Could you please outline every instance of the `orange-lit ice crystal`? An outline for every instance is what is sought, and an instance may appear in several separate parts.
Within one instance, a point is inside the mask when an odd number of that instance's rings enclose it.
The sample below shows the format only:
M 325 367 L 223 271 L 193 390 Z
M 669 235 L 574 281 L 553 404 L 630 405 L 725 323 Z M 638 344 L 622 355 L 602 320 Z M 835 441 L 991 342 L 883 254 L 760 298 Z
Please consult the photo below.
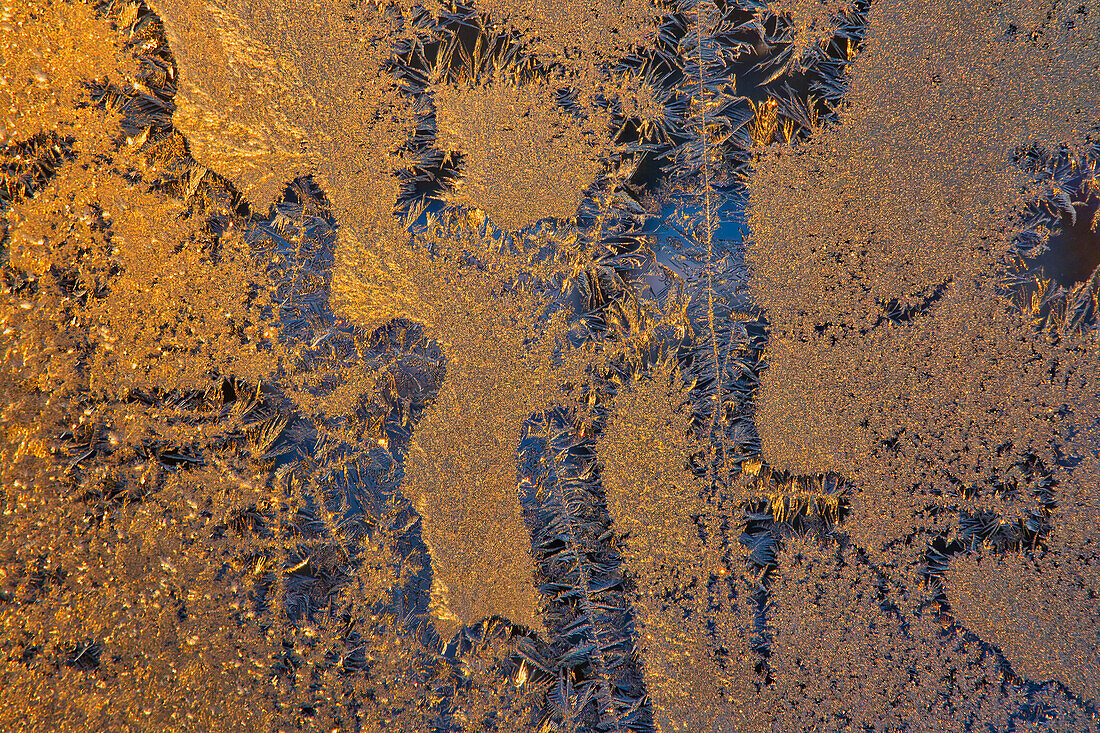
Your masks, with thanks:
M 518 285 L 503 293 L 500 284 L 518 275 L 521 259 L 494 250 L 498 241 L 466 229 L 453 240 L 439 239 L 415 248 L 381 234 L 342 242 L 344 262 L 355 266 L 339 268 L 334 277 L 334 293 L 338 306 L 358 323 L 376 324 L 409 312 L 426 325 L 429 336 L 439 339 L 446 358 L 446 377 L 440 392 L 417 425 L 408 459 L 404 491 L 424 519 L 424 538 L 432 552 L 433 610 L 441 634 L 495 614 L 534 628 L 541 626 L 535 592 L 529 533 L 522 519 L 517 491 L 517 449 L 524 420 L 560 399 L 559 384 L 579 381 L 577 356 L 558 350 L 564 327 L 560 316 L 545 322 L 539 315 L 545 304 L 538 293 Z M 485 269 L 465 266 L 467 251 L 485 260 Z
M 402 165 L 392 151 L 406 139 L 405 108 L 392 79 L 382 69 L 390 50 L 391 17 L 373 5 L 363 4 L 353 9 L 301 1 L 271 4 L 229 0 L 222 2 L 154 2 L 165 24 L 179 68 L 179 86 L 174 124 L 188 137 L 193 157 L 232 181 L 251 202 L 263 211 L 288 182 L 305 173 L 314 173 L 343 217 L 358 221 L 376 215 L 388 218 L 399 188 L 393 172 Z
M 0 116 L 0 146 L 43 133 L 69 134 L 86 126 L 90 113 L 87 108 L 74 109 L 77 101 L 85 99 L 86 89 L 82 83 L 90 79 L 119 81 L 122 76 L 133 69 L 133 60 L 128 61 L 115 44 L 108 24 L 84 3 L 44 2 L 33 7 L 4 5 L 3 17 L 6 28 L 0 31 Z
M 534 49 L 540 57 L 573 66 L 583 71 L 592 63 L 619 57 L 632 48 L 645 45 L 652 37 L 657 6 L 645 0 L 559 0 L 552 2 L 537 0 L 479 0 L 478 7 L 495 19 L 503 20 L 534 41 Z
M 765 452 L 780 465 L 797 471 L 848 470 L 868 433 L 857 425 L 884 417 L 892 425 L 900 408 L 919 422 L 930 421 L 942 405 L 966 400 L 967 383 L 1014 378 L 1020 364 L 995 348 L 984 354 L 974 334 L 991 327 L 997 299 L 989 292 L 1000 255 L 1011 245 L 1005 222 L 1020 205 L 1021 176 L 1012 156 L 1030 144 L 1049 151 L 1061 144 L 1079 145 L 1100 111 L 1097 12 L 1078 17 L 1073 4 L 1058 4 L 1058 19 L 1040 22 L 1019 10 L 991 14 L 963 4 L 892 3 L 875 5 L 864 53 L 852 67 L 850 106 L 840 125 L 816 137 L 808 147 L 761 160 L 750 183 L 753 244 L 748 251 L 758 302 L 772 315 L 773 335 L 757 420 Z M 1000 433 L 1007 416 L 975 409 L 971 434 Z M 937 354 L 945 340 L 926 341 L 925 333 L 941 328 L 965 342 L 949 353 Z M 909 340 L 917 337 L 930 351 L 922 354 Z M 1024 404 L 1010 399 L 1006 410 Z
M 441 88 L 435 95 L 440 146 L 449 151 L 458 151 L 464 155 L 465 164 L 453 198 L 458 203 L 470 204 L 484 210 L 496 226 L 505 229 L 519 228 L 548 217 L 565 219 L 574 215 L 585 190 L 602 170 L 598 159 L 600 135 L 591 125 L 583 125 L 557 107 L 551 88 L 545 84 L 516 87 L 504 83 L 480 87 Z

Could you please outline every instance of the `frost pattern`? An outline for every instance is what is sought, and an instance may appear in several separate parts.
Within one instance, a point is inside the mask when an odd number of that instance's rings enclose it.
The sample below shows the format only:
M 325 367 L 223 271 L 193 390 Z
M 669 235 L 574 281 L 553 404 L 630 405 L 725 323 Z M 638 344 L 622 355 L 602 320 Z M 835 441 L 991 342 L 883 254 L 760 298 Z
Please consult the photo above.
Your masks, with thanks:
M 1096 471 L 1095 274 L 1063 283 L 1055 260 L 1091 237 L 1094 91 L 1095 7 L 974 6 L 682 2 L 567 6 L 558 18 L 591 18 L 575 46 L 542 9 L 520 3 L 250 7 L 231 3 L 164 6 L 166 26 L 138 3 L 67 9 L 38 1 L 4 7 L 29 125 L 3 144 L 2 392 L 0 458 L 6 527 L 0 547 L 2 722 L 74 720 L 87 727 L 363 730 L 828 730 L 906 728 L 1095 730 Z M 1041 644 L 1024 643 L 1008 627 L 1026 627 Z M 80 58 L 97 78 L 73 76 Z M 71 25 L 38 22 L 62 11 Z

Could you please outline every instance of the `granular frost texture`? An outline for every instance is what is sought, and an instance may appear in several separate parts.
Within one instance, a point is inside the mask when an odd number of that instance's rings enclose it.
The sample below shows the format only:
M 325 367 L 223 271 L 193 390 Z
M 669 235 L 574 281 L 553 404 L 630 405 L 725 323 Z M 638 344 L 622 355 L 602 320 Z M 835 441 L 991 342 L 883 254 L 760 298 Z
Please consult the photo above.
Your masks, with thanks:
M 375 2 L 3 0 L 0 20 L 0 730 L 633 733 L 744 731 L 1100 731 L 1100 6 L 1095 2 L 876 0 L 382 0 Z
M 503 229 L 518 229 L 546 218 L 568 219 L 574 216 L 586 190 L 604 170 L 600 162 L 601 146 L 606 146 L 606 140 L 601 140 L 603 125 L 577 120 L 557 106 L 551 86 L 544 84 L 515 87 L 500 82 L 476 88 L 442 88 L 434 94 L 440 146 L 450 153 L 459 153 L 463 156 L 462 175 L 451 200 L 483 209 L 495 225 Z
M 393 173 L 402 166 L 398 153 L 411 120 L 394 82 L 382 68 L 389 54 L 388 38 L 396 21 L 393 14 L 360 4 L 348 12 L 310 2 L 263 5 L 232 1 L 214 4 L 166 2 L 154 4 L 161 13 L 181 71 L 175 125 L 187 136 L 196 160 L 219 171 L 258 207 L 267 207 L 293 178 L 314 172 L 330 192 L 335 205 L 354 222 L 387 219 L 397 197 L 398 183 Z

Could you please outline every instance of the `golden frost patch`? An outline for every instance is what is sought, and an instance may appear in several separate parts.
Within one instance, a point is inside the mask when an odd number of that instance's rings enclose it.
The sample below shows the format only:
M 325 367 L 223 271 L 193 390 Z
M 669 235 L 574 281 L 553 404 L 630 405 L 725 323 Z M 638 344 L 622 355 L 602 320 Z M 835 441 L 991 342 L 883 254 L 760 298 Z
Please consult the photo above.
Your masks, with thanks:
M 498 84 L 478 88 L 445 86 L 435 93 L 440 146 L 447 151 L 464 155 L 463 176 L 452 195 L 452 201 L 483 209 L 497 226 L 504 229 L 520 228 L 545 218 L 567 219 L 574 215 L 586 189 L 603 170 L 598 158 L 602 141 L 601 127 L 574 119 L 556 104 L 551 87 L 543 84 L 515 87 Z

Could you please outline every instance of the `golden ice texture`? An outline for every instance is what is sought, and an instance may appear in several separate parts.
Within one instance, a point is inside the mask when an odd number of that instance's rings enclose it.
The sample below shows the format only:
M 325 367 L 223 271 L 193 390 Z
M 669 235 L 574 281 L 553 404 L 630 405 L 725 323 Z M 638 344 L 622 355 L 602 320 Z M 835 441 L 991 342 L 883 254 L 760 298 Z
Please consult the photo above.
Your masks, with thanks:
M 600 125 L 582 124 L 560 109 L 553 99 L 553 90 L 548 84 L 535 84 L 518 87 L 502 83 L 479 87 L 444 87 L 435 93 L 440 146 L 449 151 L 461 152 L 465 160 L 464 174 L 452 198 L 455 202 L 475 206 L 485 211 L 493 223 L 503 229 L 519 228 L 549 217 L 567 219 L 574 215 L 586 189 L 603 170 L 599 162 Z
M 353 9 L 303 1 L 263 4 L 234 0 L 206 3 L 185 0 L 153 3 L 162 19 L 179 67 L 179 85 L 174 125 L 188 137 L 193 157 L 232 181 L 251 202 L 263 210 L 292 179 L 312 172 L 346 221 L 359 222 L 388 216 L 399 191 L 395 170 L 402 167 L 396 151 L 406 139 L 410 118 L 405 102 L 382 65 L 390 52 L 390 17 L 373 5 L 363 4 Z

